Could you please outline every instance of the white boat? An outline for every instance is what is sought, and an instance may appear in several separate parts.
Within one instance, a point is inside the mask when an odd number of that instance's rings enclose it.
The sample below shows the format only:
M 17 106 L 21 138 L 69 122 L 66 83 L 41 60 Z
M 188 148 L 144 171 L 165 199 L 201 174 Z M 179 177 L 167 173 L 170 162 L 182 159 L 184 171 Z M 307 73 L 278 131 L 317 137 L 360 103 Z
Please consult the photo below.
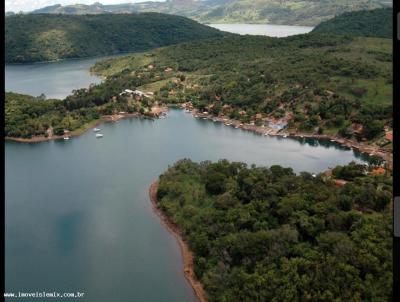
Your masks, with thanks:
M 283 135 L 284 138 L 288 138 L 287 137 L 286 133 L 285 135 Z
M 207 118 L 205 117 L 203 117 L 203 120 L 207 120 Z
M 97 133 L 96 136 L 96 138 L 102 138 L 103 136 L 103 134 Z
M 62 139 L 66 140 L 69 140 L 71 138 L 67 136 Z
M 98 128 L 94 128 L 93 130 L 94 132 L 98 132 L 102 130 Z

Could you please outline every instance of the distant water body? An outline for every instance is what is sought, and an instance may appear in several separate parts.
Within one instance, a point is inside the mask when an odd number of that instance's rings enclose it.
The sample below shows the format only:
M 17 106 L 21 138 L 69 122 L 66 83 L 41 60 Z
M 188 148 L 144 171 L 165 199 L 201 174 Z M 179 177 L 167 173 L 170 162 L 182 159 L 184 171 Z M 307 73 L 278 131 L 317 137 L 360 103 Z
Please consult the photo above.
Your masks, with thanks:
M 313 30 L 313 27 L 301 26 L 278 25 L 264 24 L 209 24 L 207 25 L 218 29 L 224 31 L 238 34 L 243 35 L 262 35 L 272 37 L 285 37 L 300 34 L 304 34 L 309 32 Z
M 87 88 L 92 84 L 97 84 L 101 82 L 101 78 L 90 73 L 90 68 L 98 61 L 116 56 L 105 56 L 101 57 L 82 59 L 72 59 L 55 62 L 51 62 L 28 64 L 5 64 L 5 91 L 10 91 L 34 96 L 38 96 L 44 93 L 47 98 L 57 98 L 61 99 L 71 94 L 72 90 L 82 88 Z

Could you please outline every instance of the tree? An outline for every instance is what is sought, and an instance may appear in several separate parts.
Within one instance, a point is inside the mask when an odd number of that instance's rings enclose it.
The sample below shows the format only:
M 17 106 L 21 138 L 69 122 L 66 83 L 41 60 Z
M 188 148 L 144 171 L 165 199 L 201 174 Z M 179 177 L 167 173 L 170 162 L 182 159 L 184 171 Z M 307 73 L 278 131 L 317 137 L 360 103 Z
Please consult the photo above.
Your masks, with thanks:
M 212 194 L 213 195 L 217 195 L 222 194 L 225 190 L 225 175 L 219 172 L 211 171 L 209 172 L 208 172 L 206 176 L 205 187 L 208 193 Z
M 375 138 L 375 137 L 383 131 L 383 126 L 384 126 L 383 122 L 372 119 L 364 124 L 363 127 L 363 133 L 366 138 L 371 139 Z

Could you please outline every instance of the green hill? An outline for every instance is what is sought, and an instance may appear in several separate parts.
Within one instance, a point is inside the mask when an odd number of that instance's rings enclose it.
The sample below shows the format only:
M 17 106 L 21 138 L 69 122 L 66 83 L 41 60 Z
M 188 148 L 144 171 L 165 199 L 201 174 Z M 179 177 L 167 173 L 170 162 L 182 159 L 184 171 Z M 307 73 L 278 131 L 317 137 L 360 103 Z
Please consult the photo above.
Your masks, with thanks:
M 34 15 L 36 14 L 10 16 L 5 18 L 5 62 L 10 63 L 32 62 L 56 60 L 70 58 L 78 58 L 96 56 L 131 51 L 141 51 L 182 42 L 213 37 L 218 37 L 223 35 L 220 31 L 198 23 L 184 17 L 153 13 L 140 13 L 142 14 L 100 15 L 54 15 L 48 14 Z
M 392 43 L 391 39 L 352 37 L 312 33 L 284 38 L 271 38 L 256 36 L 231 36 L 220 39 L 209 39 L 176 45 L 154 50 L 150 54 L 139 54 L 98 62 L 92 70 L 107 76 L 116 88 L 116 92 L 125 86 L 119 86 L 120 82 L 141 89 L 153 91 L 158 102 L 169 104 L 191 101 L 196 108 L 207 111 L 216 115 L 223 114 L 228 117 L 247 123 L 256 119 L 257 114 L 265 118 L 288 119 L 288 131 L 298 131 L 334 135 L 339 134 L 345 137 L 370 140 L 380 139 L 384 135 L 383 125 L 391 126 L 392 104 Z M 358 123 L 364 126 L 362 133 L 353 130 Z M 174 70 L 168 74 L 164 72 L 167 66 Z M 150 71 L 146 69 L 149 64 L 156 66 Z
M 392 38 L 393 32 L 393 10 L 390 8 L 386 8 L 382 9 L 378 9 L 367 11 L 348 12 L 320 24 L 314 28 L 313 32 L 324 33 L 331 33 L 343 35 L 348 35 L 372 37 Z
M 31 13 L 80 14 L 153 12 L 165 13 L 185 16 L 203 23 L 261 23 L 293 25 L 305 25 L 314 26 L 337 15 L 350 11 L 365 10 L 386 7 L 391 5 L 390 1 L 384 0 L 296 0 L 220 0 L 168 0 L 163 2 L 151 1 L 139 3 L 127 3 L 108 5 L 103 5 L 97 2 L 91 5 L 78 4 L 65 6 L 55 5 L 46 7 L 34 11 Z

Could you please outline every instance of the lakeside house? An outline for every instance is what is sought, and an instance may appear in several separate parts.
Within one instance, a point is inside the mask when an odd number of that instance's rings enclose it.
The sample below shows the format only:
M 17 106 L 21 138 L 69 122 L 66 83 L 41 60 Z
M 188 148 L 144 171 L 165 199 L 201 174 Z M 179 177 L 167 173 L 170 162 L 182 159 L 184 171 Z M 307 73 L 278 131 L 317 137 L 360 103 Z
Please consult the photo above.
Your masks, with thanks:
M 122 96 L 125 95 L 139 97 L 151 97 L 155 94 L 152 92 L 143 92 L 139 90 L 136 90 L 126 89 L 118 95 Z
M 275 130 L 279 131 L 285 129 L 287 126 L 287 122 L 285 121 L 276 121 L 278 122 L 272 121 L 268 121 L 268 127 L 269 127 Z
M 387 131 L 385 136 L 386 140 L 391 141 L 389 142 L 393 142 L 393 132 L 391 131 Z
M 381 167 L 378 167 L 374 169 L 370 172 L 370 175 L 376 176 L 378 175 L 382 175 L 386 173 L 386 172 L 385 168 Z
M 335 179 L 334 182 L 337 187 L 341 187 L 347 184 L 347 181 L 342 179 Z

